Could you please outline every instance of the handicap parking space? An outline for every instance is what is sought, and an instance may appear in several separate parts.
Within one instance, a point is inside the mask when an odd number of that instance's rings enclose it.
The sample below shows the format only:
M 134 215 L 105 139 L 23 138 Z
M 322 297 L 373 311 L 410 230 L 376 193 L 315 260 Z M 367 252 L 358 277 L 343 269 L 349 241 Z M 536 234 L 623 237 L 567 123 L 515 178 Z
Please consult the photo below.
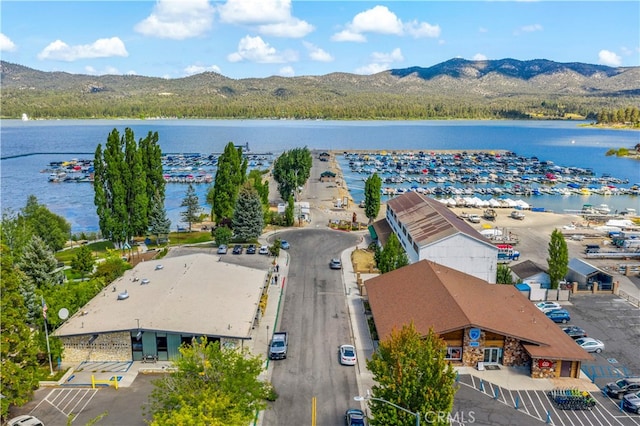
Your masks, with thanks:
M 86 388 L 50 388 L 40 390 L 45 394 L 34 409 L 28 413 L 38 418 L 46 425 L 66 425 L 69 418 L 77 418 L 90 404 L 99 391 L 98 389 Z
M 458 379 L 459 385 L 471 388 L 484 394 L 489 399 L 497 403 L 506 405 L 542 423 L 554 425 L 569 426 L 592 426 L 596 425 L 623 426 L 640 426 L 640 416 L 624 412 L 609 398 L 598 392 L 590 392 L 591 396 L 597 401 L 592 409 L 578 410 L 565 410 L 559 409 L 549 396 L 547 390 L 510 390 L 472 375 L 460 375 Z

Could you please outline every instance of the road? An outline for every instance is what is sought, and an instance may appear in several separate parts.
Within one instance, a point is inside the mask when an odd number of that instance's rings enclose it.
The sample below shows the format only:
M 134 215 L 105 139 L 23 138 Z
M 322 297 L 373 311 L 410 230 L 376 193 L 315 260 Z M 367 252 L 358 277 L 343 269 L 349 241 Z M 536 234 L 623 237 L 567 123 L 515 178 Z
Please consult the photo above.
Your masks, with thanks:
M 289 332 L 289 350 L 287 359 L 274 362 L 272 382 L 279 395 L 277 400 L 265 414 L 263 425 L 310 424 L 312 405 L 312 398 L 316 397 L 317 425 L 335 425 L 344 422 L 343 415 L 349 405 L 353 406 L 352 399 L 358 392 L 355 368 L 340 365 L 338 355 L 338 345 L 353 342 L 342 276 L 342 271 L 329 269 L 329 262 L 332 257 L 338 257 L 342 251 L 357 244 L 360 236 L 347 233 L 322 229 L 306 229 L 284 232 L 278 235 L 291 243 L 289 273 L 287 279 L 283 307 L 278 330 Z

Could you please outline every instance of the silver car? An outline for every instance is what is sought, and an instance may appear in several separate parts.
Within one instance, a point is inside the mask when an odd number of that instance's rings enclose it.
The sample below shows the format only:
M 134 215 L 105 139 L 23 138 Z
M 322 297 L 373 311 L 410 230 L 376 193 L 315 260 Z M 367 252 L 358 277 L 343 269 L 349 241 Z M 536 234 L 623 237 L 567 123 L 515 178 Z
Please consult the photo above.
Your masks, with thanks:
M 633 413 L 640 414 L 640 392 L 635 392 L 637 393 L 632 393 L 624 395 L 622 404 L 624 409 L 628 411 Z

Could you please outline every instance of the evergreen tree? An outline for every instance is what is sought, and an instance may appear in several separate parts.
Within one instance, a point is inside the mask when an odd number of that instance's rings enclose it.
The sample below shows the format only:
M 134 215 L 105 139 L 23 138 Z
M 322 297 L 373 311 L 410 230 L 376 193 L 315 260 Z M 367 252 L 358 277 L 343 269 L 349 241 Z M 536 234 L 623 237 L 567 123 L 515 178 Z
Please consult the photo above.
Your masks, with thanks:
M 389 337 L 381 341 L 378 349 L 367 362 L 367 367 L 371 372 L 376 383 L 372 389 L 372 397 L 369 402 L 372 415 L 371 425 L 403 425 L 412 426 L 416 424 L 416 417 L 374 398 L 381 398 L 415 413 L 420 413 L 425 416 L 429 413 L 451 413 L 456 389 L 455 385 L 456 373 L 450 363 L 445 359 L 447 345 L 431 328 L 426 336 L 420 336 L 413 323 L 404 326 L 399 330 L 393 330 Z M 446 425 L 450 424 L 447 417 L 441 420 L 433 416 L 425 419 L 429 424 Z
M 0 249 L 1 274 L 0 287 L 1 296 L 0 319 L 0 360 L 2 368 L 2 398 L 0 398 L 0 416 L 6 419 L 10 406 L 20 406 L 28 402 L 38 384 L 37 373 L 37 346 L 32 339 L 34 335 L 25 320 L 28 314 L 20 290 L 20 283 L 26 280 L 19 270 L 15 269 L 13 265 L 13 260 L 6 246 L 2 245 Z
M 402 267 L 408 265 L 408 258 L 395 233 L 391 233 L 388 238 L 384 247 L 379 254 L 377 261 L 377 266 L 381 273 L 385 273 Z
M 88 245 L 81 245 L 76 254 L 72 260 L 71 265 L 74 270 L 80 272 L 83 279 L 86 275 L 91 273 L 95 265 L 95 258 L 91 249 Z
M 154 192 L 154 193 L 149 216 L 149 231 L 151 234 L 156 236 L 156 243 L 158 243 L 160 236 L 169 234 L 171 223 L 167 216 L 166 210 L 164 206 L 164 202 L 159 190 Z
M 263 215 L 263 210 L 260 198 L 256 190 L 251 185 L 245 185 L 241 189 L 236 202 L 232 224 L 235 234 L 239 241 L 251 241 L 257 239 L 262 232 L 264 226 Z
M 246 178 L 247 162 L 242 155 L 242 148 L 236 148 L 232 142 L 229 142 L 218 159 L 218 166 L 214 182 L 214 186 L 207 196 L 207 202 L 212 205 L 212 212 L 216 222 L 220 224 L 226 219 L 232 219 L 238 193 Z
M 547 260 L 548 266 L 548 272 L 552 289 L 557 289 L 559 285 L 560 280 L 564 279 L 568 271 L 569 256 L 567 244 L 560 230 L 555 229 L 552 233 L 548 247 L 548 256 Z
M 176 371 L 154 382 L 154 389 L 151 394 L 149 408 L 153 417 L 152 424 L 156 426 L 165 425 L 239 425 L 252 423 L 256 411 L 264 409 L 266 405 L 265 400 L 268 390 L 267 384 L 258 378 L 263 369 L 261 358 L 232 348 L 222 348 L 219 342 L 208 342 L 205 336 L 200 341 L 193 339 L 192 344 L 180 346 L 180 355 L 174 362 Z
M 190 183 L 187 190 L 186 195 L 181 204 L 181 206 L 186 208 L 181 214 L 183 221 L 188 224 L 189 231 L 191 232 L 192 228 L 192 224 L 200 220 L 200 209 L 199 200 L 195 192 L 194 186 Z
M 287 205 L 285 209 L 285 225 L 288 226 L 292 226 L 294 225 L 295 217 L 294 218 L 295 208 L 293 195 L 290 195 L 288 201 Z
M 376 172 L 365 181 L 365 187 L 364 191 L 365 197 L 365 216 L 369 219 L 369 223 L 373 222 L 377 217 L 379 213 L 381 200 L 381 193 L 382 181 Z
M 29 279 L 31 279 L 37 288 L 41 289 L 50 284 L 60 284 L 63 279 L 63 275 L 61 271 L 56 271 L 58 263 L 54 255 L 39 236 L 34 235 L 29 243 L 26 247 L 18 264 L 20 268 Z

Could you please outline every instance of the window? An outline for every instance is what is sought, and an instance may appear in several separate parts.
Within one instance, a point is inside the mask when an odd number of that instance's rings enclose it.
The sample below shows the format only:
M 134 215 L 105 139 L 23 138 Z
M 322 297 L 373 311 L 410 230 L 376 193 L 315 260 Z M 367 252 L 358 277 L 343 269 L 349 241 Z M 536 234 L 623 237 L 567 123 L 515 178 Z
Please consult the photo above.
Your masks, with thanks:
M 445 359 L 454 360 L 461 360 L 462 356 L 462 348 L 460 347 L 448 347 L 447 349 L 447 353 Z
M 166 335 L 162 336 L 158 335 L 156 338 L 157 351 L 160 352 L 166 352 L 167 350 L 167 339 Z

